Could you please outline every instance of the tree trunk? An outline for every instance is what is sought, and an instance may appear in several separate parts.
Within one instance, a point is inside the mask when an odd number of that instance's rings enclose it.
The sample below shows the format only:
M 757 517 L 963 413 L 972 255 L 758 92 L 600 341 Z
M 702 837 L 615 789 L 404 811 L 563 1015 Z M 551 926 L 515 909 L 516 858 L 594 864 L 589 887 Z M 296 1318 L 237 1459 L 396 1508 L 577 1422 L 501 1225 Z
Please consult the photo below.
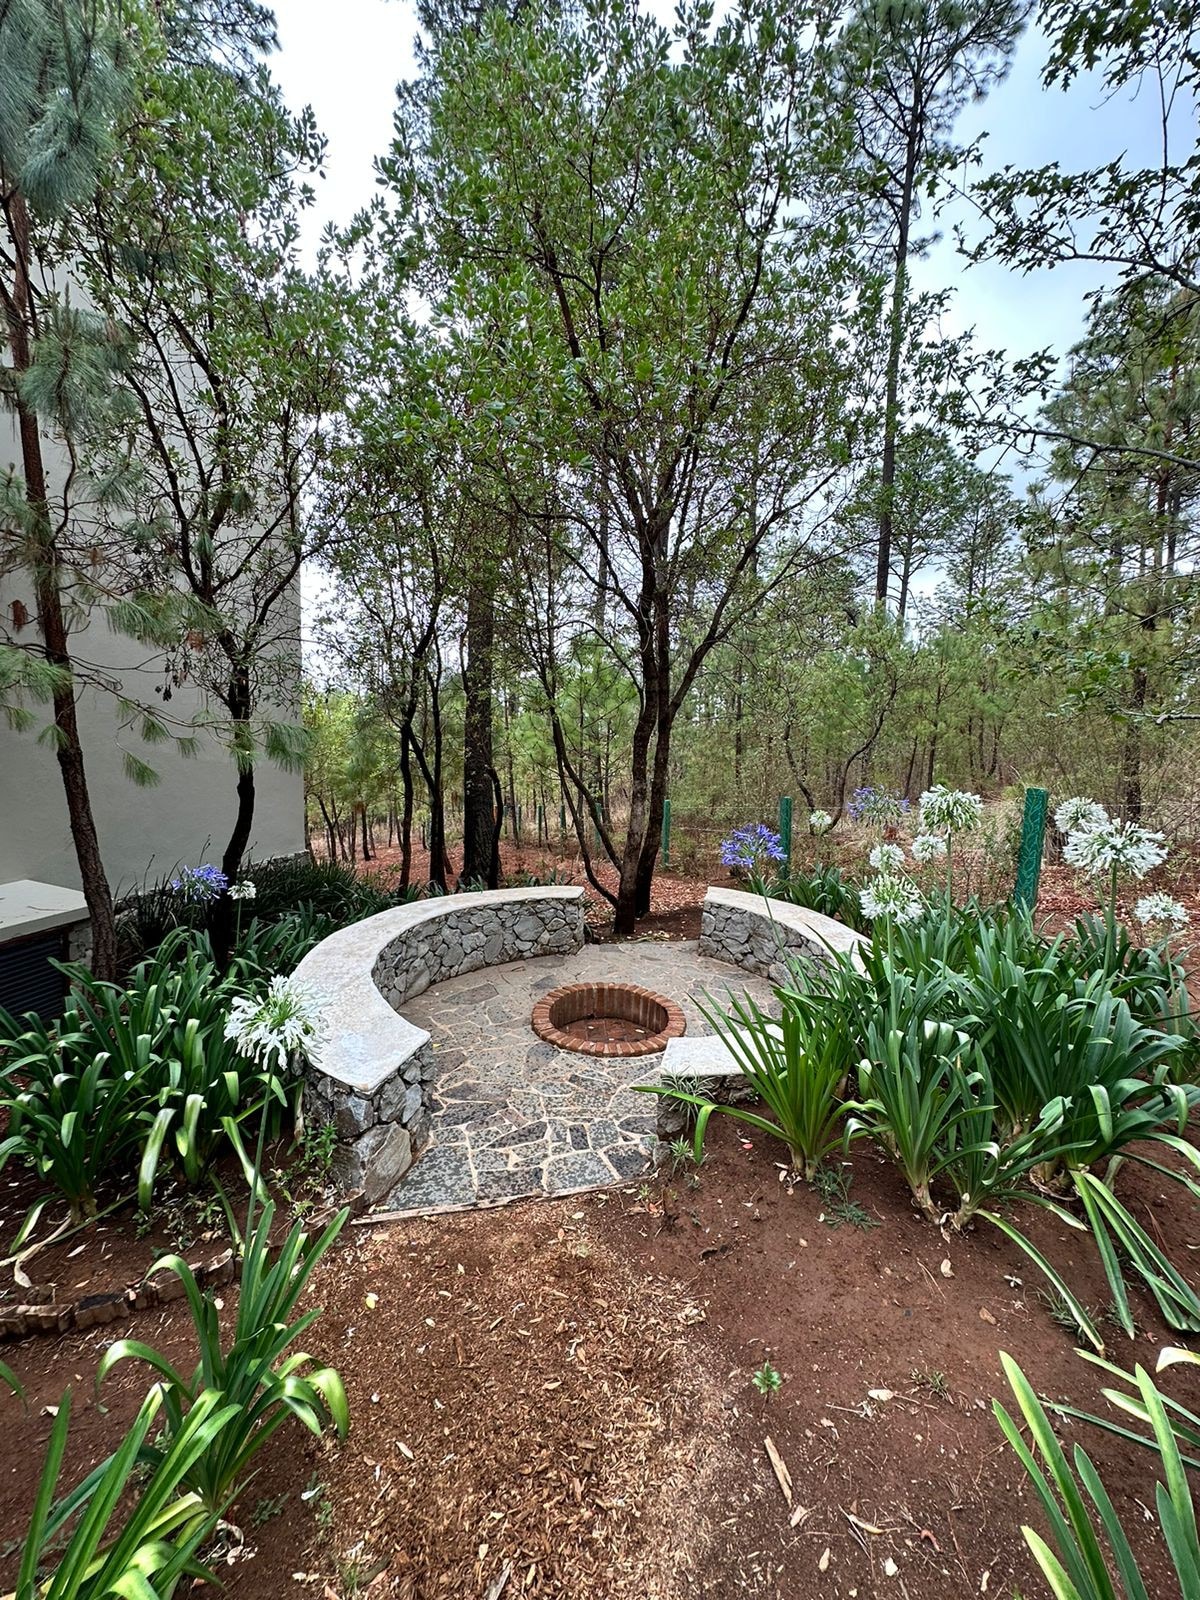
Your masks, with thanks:
M 338 839 L 335 825 L 322 796 L 318 794 L 317 799 L 319 807 L 321 811 L 326 833 L 328 855 L 330 862 L 336 864 L 338 857 Z
M 461 881 L 473 884 L 484 883 L 489 890 L 498 887 L 498 850 L 495 843 L 495 809 L 492 778 L 493 760 L 493 687 L 495 618 L 494 591 L 489 584 L 471 583 L 467 595 L 466 654 L 463 675 L 465 697 L 463 763 L 463 859 Z
M 399 888 L 406 889 L 410 884 L 412 861 L 412 829 L 414 810 L 414 788 L 411 759 L 411 737 L 409 728 L 406 724 L 401 733 L 400 769 L 402 784 L 402 808 L 399 826 L 401 861 Z
M 885 603 L 889 592 L 896 464 L 896 447 L 899 428 L 899 379 L 904 327 L 904 308 L 907 278 L 907 257 L 921 121 L 919 106 L 914 105 L 907 129 L 904 170 L 901 189 L 894 275 L 889 318 L 883 446 L 882 451 L 875 593 L 877 603 Z
M 234 726 L 233 748 L 237 774 L 237 811 L 233 828 L 222 857 L 221 870 L 230 885 L 235 881 L 250 839 L 256 804 L 255 770 L 251 753 L 252 737 L 248 722 L 250 710 L 249 675 L 244 665 L 238 665 L 231 675 L 227 691 L 227 703 Z M 227 893 L 222 893 L 214 903 L 210 924 L 214 958 L 220 971 L 228 966 L 235 936 L 235 903 Z
M 66 676 L 53 690 L 52 701 L 56 737 L 55 742 L 73 844 L 91 926 L 91 969 L 100 979 L 116 979 L 117 945 L 112 895 L 103 864 L 91 803 L 78 724 L 69 636 L 61 590 L 61 564 L 50 518 L 41 438 L 36 416 L 23 402 L 18 388 L 16 401 L 26 501 L 33 515 L 41 544 L 33 577 L 39 625 L 46 661 Z M 22 195 L 13 194 L 9 206 L 15 266 L 11 300 L 16 311 L 7 328 L 15 373 L 28 372 L 31 358 L 28 318 L 31 306 L 28 217 Z

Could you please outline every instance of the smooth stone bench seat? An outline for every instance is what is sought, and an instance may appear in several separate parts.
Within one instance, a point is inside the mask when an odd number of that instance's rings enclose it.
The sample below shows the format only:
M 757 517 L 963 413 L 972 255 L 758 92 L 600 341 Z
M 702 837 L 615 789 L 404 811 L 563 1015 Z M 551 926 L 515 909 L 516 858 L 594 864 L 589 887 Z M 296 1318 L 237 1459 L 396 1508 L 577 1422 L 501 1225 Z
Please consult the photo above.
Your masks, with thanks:
M 712 1034 L 668 1040 L 657 1079 L 662 1086 L 673 1084 L 725 1102 L 739 1096 L 744 1089 L 744 1074 L 737 1058 L 722 1035 Z M 695 1107 L 665 1094 L 657 1097 L 656 1135 L 661 1142 L 668 1143 L 682 1136 L 695 1116 Z
M 323 998 L 327 1040 L 318 1065 L 308 1072 L 306 1102 L 311 1121 L 334 1124 L 337 1134 L 333 1171 L 343 1188 L 362 1191 L 372 1205 L 397 1184 L 430 1139 L 435 1064 L 429 1033 L 407 1021 L 398 1009 L 433 983 L 474 970 L 536 956 L 572 953 L 581 949 L 584 937 L 583 888 L 569 885 L 455 894 L 400 906 L 342 928 L 308 952 L 294 972 Z

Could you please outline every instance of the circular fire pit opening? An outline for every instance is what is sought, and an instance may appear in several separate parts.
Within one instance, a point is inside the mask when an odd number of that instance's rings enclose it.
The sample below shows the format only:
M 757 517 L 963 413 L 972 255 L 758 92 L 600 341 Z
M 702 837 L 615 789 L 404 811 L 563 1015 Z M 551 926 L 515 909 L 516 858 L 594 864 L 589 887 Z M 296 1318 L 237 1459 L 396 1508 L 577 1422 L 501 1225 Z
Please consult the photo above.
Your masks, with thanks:
M 682 1010 L 671 1000 L 639 986 L 617 983 L 581 983 L 561 987 L 546 994 L 533 1008 L 532 1027 L 539 1037 L 561 1049 L 589 1055 L 628 1058 L 661 1052 L 669 1038 L 684 1035 L 686 1023 Z

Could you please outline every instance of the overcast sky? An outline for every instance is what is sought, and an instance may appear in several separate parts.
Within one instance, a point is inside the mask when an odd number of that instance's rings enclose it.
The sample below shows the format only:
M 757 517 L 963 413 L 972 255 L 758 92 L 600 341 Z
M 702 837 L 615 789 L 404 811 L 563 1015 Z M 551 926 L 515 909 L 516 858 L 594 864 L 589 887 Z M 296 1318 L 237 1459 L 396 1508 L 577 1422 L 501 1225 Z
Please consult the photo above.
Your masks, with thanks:
M 276 0 L 281 46 L 273 67 L 291 105 L 311 104 L 329 143 L 328 168 L 308 230 L 314 242 L 325 220 L 345 221 L 375 192 L 372 161 L 390 143 L 395 84 L 414 71 L 412 43 L 418 28 L 411 3 L 400 0 Z M 964 143 L 986 132 L 986 165 L 1035 165 L 1053 159 L 1068 167 L 1082 167 L 1127 151 L 1135 159 L 1155 160 L 1155 108 L 1148 98 L 1106 100 L 1095 80 L 1081 77 L 1067 94 L 1043 91 L 1038 78 L 1046 51 L 1039 36 L 1031 32 L 1021 41 L 1009 77 L 982 103 L 965 108 L 956 133 Z M 1025 354 L 1048 343 L 1063 351 L 1082 330 L 1082 295 L 1099 280 L 1093 269 L 1074 267 L 1022 277 L 990 264 L 968 269 L 952 245 L 949 214 L 942 222 L 947 237 L 916 270 L 921 287 L 955 286 L 956 300 L 946 332 L 974 325 L 983 344 Z M 669 4 L 652 7 L 669 15 Z

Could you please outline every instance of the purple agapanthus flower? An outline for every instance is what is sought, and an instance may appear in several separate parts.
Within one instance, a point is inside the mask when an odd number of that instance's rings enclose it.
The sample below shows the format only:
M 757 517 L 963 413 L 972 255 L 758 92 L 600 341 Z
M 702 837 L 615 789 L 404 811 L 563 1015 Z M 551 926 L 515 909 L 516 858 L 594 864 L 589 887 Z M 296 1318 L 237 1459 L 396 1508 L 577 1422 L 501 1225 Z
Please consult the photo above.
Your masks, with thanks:
M 170 887 L 191 903 L 202 904 L 215 900 L 228 886 L 226 875 L 217 867 L 207 863 L 195 867 L 187 866 L 181 868 L 178 876 L 171 880 Z
M 724 866 L 754 873 L 760 871 L 767 862 L 782 862 L 786 860 L 786 854 L 779 835 L 760 822 L 737 829 L 721 844 L 721 861 Z
M 853 820 L 879 826 L 895 825 L 909 809 L 909 801 L 903 796 L 883 788 L 868 785 L 856 790 L 847 804 L 847 811 Z

